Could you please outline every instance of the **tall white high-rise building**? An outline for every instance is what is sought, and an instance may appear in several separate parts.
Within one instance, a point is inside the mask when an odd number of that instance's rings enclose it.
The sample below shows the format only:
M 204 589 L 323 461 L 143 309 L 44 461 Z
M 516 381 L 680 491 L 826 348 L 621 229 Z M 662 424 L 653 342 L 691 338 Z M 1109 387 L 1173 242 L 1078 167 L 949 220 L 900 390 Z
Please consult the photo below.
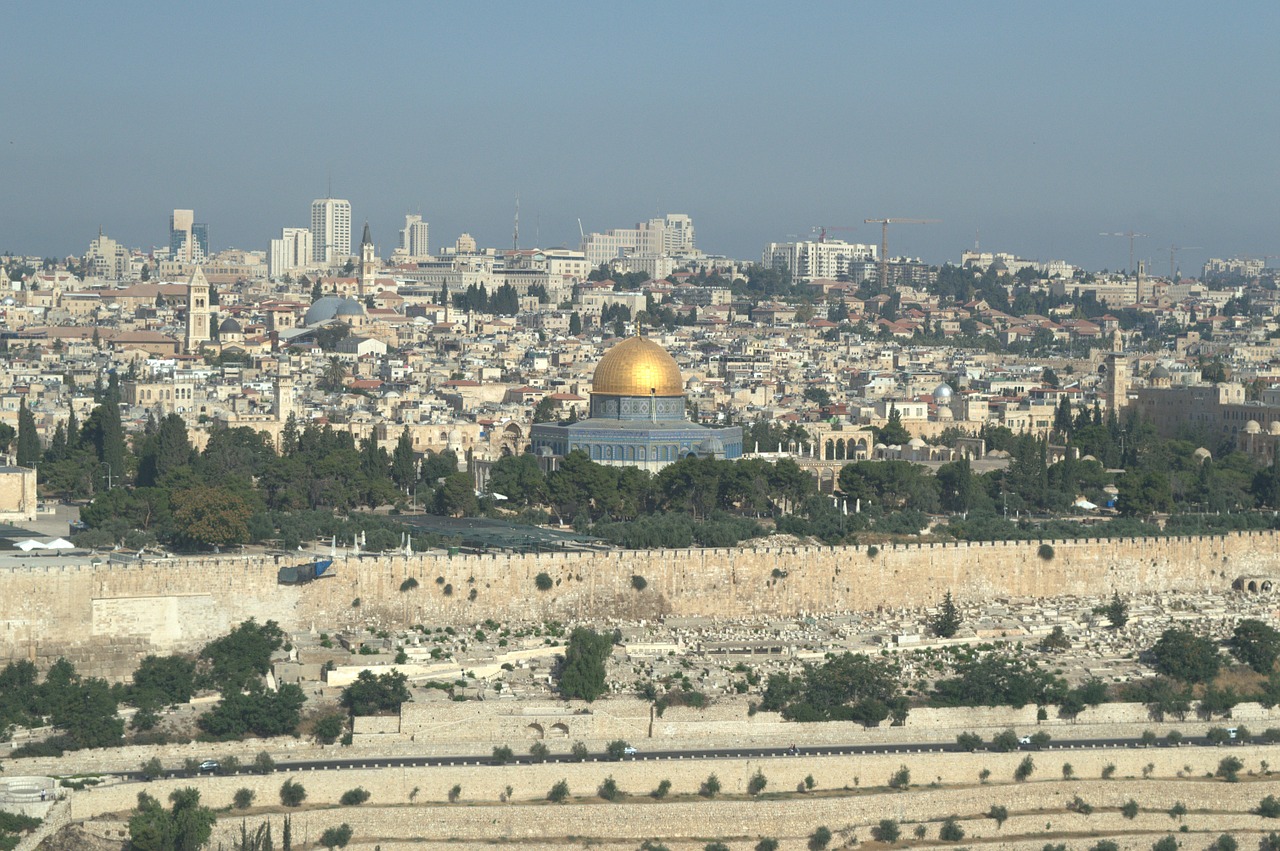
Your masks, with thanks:
M 400 239 L 399 249 L 395 252 L 396 256 L 411 260 L 424 259 L 430 257 L 428 244 L 429 232 L 429 223 L 422 221 L 421 215 L 405 215 L 405 227 L 399 231 Z
M 306 228 L 282 228 L 282 238 L 271 240 L 269 256 L 269 277 L 278 278 L 284 275 L 306 267 L 313 262 L 313 240 L 311 231 Z
M 655 256 L 693 253 L 695 249 L 693 225 L 690 216 L 683 214 L 668 214 L 663 218 L 655 218 L 629 229 L 611 229 L 603 233 L 587 234 L 581 246 L 587 260 L 593 268 L 621 257 L 636 255 L 650 255 Z
M 313 201 L 311 208 L 312 260 L 315 262 L 329 264 L 341 257 L 351 256 L 351 206 L 349 200 L 326 198 Z
M 829 239 L 822 241 L 808 241 L 789 243 L 768 243 L 762 254 L 762 263 L 767 267 L 779 270 L 786 269 L 791 272 L 793 282 L 800 283 L 816 279 L 832 279 L 851 274 L 851 267 L 858 262 L 872 262 L 877 260 L 878 250 L 875 245 L 846 243 L 842 241 Z

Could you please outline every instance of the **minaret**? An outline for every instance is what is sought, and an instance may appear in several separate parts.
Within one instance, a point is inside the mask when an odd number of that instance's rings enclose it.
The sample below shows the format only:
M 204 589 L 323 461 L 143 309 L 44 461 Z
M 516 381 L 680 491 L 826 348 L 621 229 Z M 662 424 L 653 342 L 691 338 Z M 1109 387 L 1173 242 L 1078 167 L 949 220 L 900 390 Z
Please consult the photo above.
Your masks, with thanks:
M 1123 354 L 1109 354 L 1106 362 L 1105 391 L 1109 409 L 1119 415 L 1127 405 L 1128 401 L 1127 397 L 1129 385 L 1127 362 Z
M 191 276 L 188 284 L 185 344 L 185 349 L 188 354 L 197 353 L 203 344 L 210 340 L 211 311 L 210 306 L 210 285 L 200 266 L 197 266 Z
M 274 390 L 274 414 L 277 419 L 282 422 L 286 421 L 291 413 L 295 413 L 294 388 L 294 382 L 292 376 L 286 373 L 281 373 L 277 378 Z
M 359 275 L 359 294 L 362 299 L 373 292 L 374 278 L 374 268 L 376 259 L 374 246 L 367 220 L 364 225 L 361 243 L 361 249 Z

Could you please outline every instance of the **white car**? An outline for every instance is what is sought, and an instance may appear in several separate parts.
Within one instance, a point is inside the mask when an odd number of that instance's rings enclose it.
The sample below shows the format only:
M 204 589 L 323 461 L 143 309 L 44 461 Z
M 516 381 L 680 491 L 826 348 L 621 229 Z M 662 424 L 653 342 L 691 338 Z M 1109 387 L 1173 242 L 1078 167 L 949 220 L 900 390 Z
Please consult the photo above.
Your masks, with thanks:
M 638 753 L 637 749 L 633 746 L 627 745 L 623 751 L 624 755 L 633 756 Z
M 1019 738 L 1019 743 L 1022 745 L 1032 745 L 1032 737 L 1029 735 L 1024 735 Z

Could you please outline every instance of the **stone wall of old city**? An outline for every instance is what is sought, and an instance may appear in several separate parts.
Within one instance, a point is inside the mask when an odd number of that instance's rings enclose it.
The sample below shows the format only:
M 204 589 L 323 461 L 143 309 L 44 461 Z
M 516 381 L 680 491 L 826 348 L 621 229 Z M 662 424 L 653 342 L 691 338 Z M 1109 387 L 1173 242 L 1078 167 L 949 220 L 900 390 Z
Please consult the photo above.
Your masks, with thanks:
M 276 585 L 276 570 L 294 558 L 228 556 L 113 564 L 70 563 L 0 569 L 0 659 L 30 658 L 43 665 L 64 654 L 88 672 L 122 677 L 144 653 L 193 649 L 247 618 L 274 619 L 287 629 L 335 631 L 347 626 L 467 625 L 489 618 L 502 621 L 644 618 L 657 616 L 772 617 L 933 604 L 949 589 L 959 600 L 1162 591 L 1225 591 L 1237 577 L 1274 575 L 1280 562 L 1280 535 L 1269 532 L 1208 537 L 1054 541 L 1050 558 L 1039 555 L 1040 542 L 900 545 L 881 549 L 810 547 L 678 550 L 514 555 L 432 555 L 338 559 L 329 578 L 297 588 Z M 553 580 L 550 591 L 537 591 L 534 579 L 543 572 Z M 633 590 L 632 575 L 646 578 L 644 591 Z M 410 577 L 419 583 L 413 590 L 399 591 Z

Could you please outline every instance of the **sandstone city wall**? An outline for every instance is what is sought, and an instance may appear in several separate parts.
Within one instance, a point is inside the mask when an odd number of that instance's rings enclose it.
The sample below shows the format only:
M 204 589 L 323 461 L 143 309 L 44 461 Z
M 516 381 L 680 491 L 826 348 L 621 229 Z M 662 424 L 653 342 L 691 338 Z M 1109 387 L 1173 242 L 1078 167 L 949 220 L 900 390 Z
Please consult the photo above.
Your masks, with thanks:
M 958 600 L 1169 591 L 1194 593 L 1226 591 L 1236 577 L 1280 574 L 1280 535 L 1271 531 L 1204 537 L 1054 541 L 1051 559 L 1038 557 L 1040 541 L 886 546 L 872 557 L 867 547 L 809 547 L 635 551 L 562 554 L 356 557 L 335 561 L 333 576 L 305 586 L 277 586 L 277 568 L 301 560 L 294 557 L 218 557 L 158 560 L 132 564 L 78 563 L 0 569 L 0 660 L 30 658 L 43 666 L 64 654 L 89 673 L 123 676 L 146 653 L 194 649 L 246 618 L 273 619 L 289 630 L 335 631 L 348 626 L 467 625 L 483 620 L 652 618 L 657 616 L 772 617 L 932 605 L 949 589 Z M 535 590 L 535 577 L 544 571 L 556 584 L 547 592 Z M 632 588 L 632 575 L 645 577 L 645 591 Z M 412 591 L 398 590 L 409 577 L 419 582 Z

